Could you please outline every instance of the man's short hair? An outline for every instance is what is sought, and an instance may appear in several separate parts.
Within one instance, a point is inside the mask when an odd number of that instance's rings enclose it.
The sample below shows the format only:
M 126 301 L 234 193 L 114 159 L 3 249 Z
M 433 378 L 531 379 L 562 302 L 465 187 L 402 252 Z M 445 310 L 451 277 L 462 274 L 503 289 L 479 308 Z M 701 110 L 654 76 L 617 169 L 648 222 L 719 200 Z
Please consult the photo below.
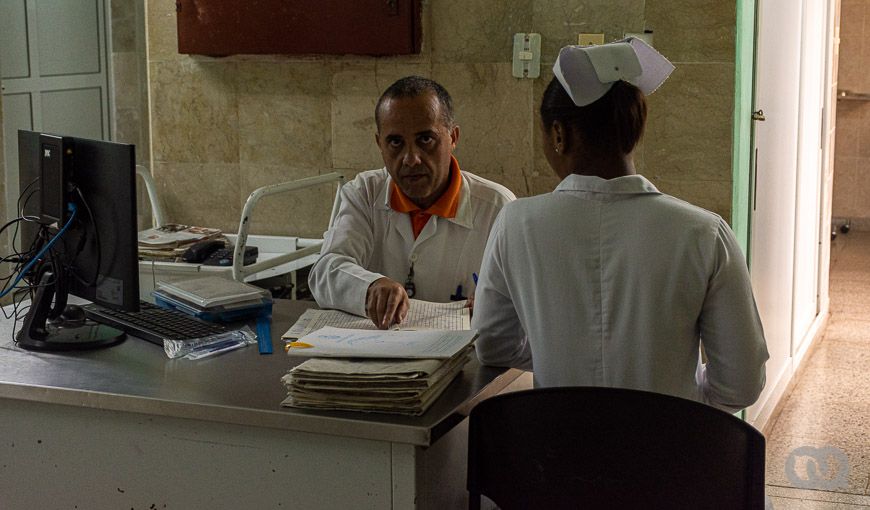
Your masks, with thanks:
M 375 110 L 375 115 L 376 125 L 379 131 L 380 125 L 380 112 L 382 105 L 386 100 L 391 99 L 411 97 L 416 97 L 432 92 L 439 101 L 442 120 L 446 126 L 451 127 L 454 125 L 454 117 L 452 99 L 446 89 L 441 85 L 433 80 L 418 76 L 407 76 L 396 81 L 385 90 L 378 101 Z

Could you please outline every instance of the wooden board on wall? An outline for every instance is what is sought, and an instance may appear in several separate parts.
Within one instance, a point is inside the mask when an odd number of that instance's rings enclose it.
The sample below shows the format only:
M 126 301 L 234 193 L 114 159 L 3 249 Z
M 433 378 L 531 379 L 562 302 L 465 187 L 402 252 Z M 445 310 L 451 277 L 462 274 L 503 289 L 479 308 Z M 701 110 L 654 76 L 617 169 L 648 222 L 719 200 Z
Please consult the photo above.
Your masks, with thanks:
M 238 54 L 319 54 L 394 55 L 419 53 L 421 41 L 421 0 L 250 0 L 242 2 L 235 0 L 176 0 L 179 53 L 218 56 Z

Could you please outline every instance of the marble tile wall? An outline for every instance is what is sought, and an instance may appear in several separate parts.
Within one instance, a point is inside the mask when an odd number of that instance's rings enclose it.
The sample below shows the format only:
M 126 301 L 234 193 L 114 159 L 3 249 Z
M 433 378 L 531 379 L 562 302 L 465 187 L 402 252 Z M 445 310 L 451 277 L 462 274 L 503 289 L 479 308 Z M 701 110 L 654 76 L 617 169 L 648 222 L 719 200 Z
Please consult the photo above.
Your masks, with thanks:
M 837 106 L 833 201 L 832 214 L 836 222 L 849 219 L 856 230 L 870 230 L 870 101 L 858 101 L 838 100 Z M 870 19 L 870 5 L 864 0 L 842 0 L 841 11 L 838 88 L 861 93 L 870 93 L 870 77 L 866 71 L 870 61 L 870 42 L 865 40 L 868 30 L 867 24 Z
M 148 140 L 148 109 L 147 105 L 146 68 L 144 26 L 144 4 L 135 0 L 111 0 L 112 63 L 113 93 L 113 128 L 112 140 L 136 145 L 136 162 L 150 168 L 150 152 Z M 140 186 L 138 195 L 139 229 L 151 227 L 151 210 L 144 187 Z
M 423 0 L 423 47 L 420 55 L 383 58 L 331 57 L 237 56 L 219 59 L 178 54 L 174 0 L 148 0 L 146 10 L 153 169 L 171 219 L 235 230 L 243 201 L 256 186 L 339 170 L 351 179 L 357 172 L 383 165 L 374 140 L 374 105 L 380 93 L 397 78 L 420 73 L 443 83 L 453 96 L 461 135 L 456 153 L 463 168 L 509 186 L 519 197 L 551 191 L 557 183 L 541 152 L 537 110 L 542 92 L 552 76 L 551 67 L 560 46 L 576 42 L 577 32 L 602 32 L 608 41 L 649 27 L 655 30 L 656 46 L 677 64 L 678 72 L 652 100 L 648 135 L 635 157 L 640 167 L 665 191 L 729 217 L 731 196 L 730 158 L 735 8 L 713 0 L 587 0 L 576 2 L 549 0 Z M 333 192 L 327 187 L 300 196 L 275 197 L 254 215 L 254 230 L 262 233 L 319 236 L 325 227 Z M 518 31 L 543 34 L 542 77 L 537 80 L 518 80 L 511 76 L 512 35 Z
M 733 113 L 736 3 L 713 0 L 646 0 L 645 5 L 646 28 L 654 31 L 654 46 L 674 63 L 677 69 L 659 91 L 650 96 L 648 125 L 643 148 L 642 172 L 661 190 L 708 209 L 730 220 L 731 206 L 731 160 Z

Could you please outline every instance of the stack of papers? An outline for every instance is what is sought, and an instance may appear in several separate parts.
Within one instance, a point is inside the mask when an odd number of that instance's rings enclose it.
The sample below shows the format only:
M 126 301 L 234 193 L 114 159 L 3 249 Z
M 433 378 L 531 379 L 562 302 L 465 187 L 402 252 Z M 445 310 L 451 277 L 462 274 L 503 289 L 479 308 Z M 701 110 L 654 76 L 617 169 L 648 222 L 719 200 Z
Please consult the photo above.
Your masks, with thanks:
M 467 346 L 448 359 L 380 359 L 356 360 L 337 358 L 311 359 L 297 366 L 281 379 L 288 390 L 288 396 L 281 405 L 302 408 L 333 410 L 348 410 L 413 415 L 422 415 L 461 371 L 463 367 L 470 359 L 471 345 Z
M 209 239 L 216 239 L 222 236 L 221 229 L 176 224 L 167 224 L 160 227 L 145 230 L 138 233 L 138 246 L 139 258 L 145 260 L 159 260 L 173 262 L 177 261 L 186 250 L 194 243 Z
M 288 341 L 288 355 L 314 358 L 298 365 L 282 378 L 289 395 L 282 405 L 302 408 L 392 413 L 411 415 L 423 414 L 469 361 L 475 334 L 469 329 L 468 312 L 463 303 L 440 304 L 411 300 L 411 308 L 401 330 L 379 330 L 367 319 L 332 310 L 308 310 L 284 336 Z

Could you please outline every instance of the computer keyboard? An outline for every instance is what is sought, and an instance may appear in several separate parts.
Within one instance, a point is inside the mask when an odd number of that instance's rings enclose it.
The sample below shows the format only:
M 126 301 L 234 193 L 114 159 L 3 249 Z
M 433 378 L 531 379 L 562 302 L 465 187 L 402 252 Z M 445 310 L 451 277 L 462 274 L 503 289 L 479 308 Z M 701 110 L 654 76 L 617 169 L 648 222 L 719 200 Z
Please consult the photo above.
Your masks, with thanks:
M 132 335 L 162 346 L 164 339 L 177 340 L 185 340 L 203 337 L 223 333 L 230 330 L 224 326 L 204 321 L 175 310 L 165 309 L 144 301 L 140 301 L 140 310 L 136 312 L 119 311 L 94 304 L 89 304 L 82 307 L 85 311 L 86 317 L 100 323 L 120 329 Z

